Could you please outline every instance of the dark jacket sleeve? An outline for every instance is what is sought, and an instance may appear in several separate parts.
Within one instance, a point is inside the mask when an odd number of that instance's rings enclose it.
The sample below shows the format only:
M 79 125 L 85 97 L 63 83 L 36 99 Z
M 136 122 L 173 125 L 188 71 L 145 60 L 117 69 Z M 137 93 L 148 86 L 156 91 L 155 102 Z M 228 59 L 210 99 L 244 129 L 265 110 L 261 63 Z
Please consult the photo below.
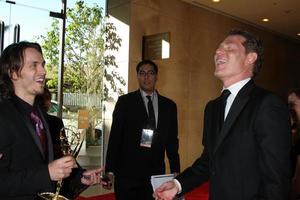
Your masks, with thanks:
M 167 141 L 166 147 L 166 151 L 167 155 L 170 165 L 170 170 L 172 173 L 177 172 L 179 173 L 180 171 L 180 161 L 178 151 L 179 146 L 178 135 L 178 130 L 177 111 L 177 107 L 175 103 L 173 102 L 171 102 L 170 106 L 170 112 L 169 114 L 170 118 L 169 133 L 169 137 Z
M 112 123 L 111 128 L 108 145 L 106 157 L 106 161 L 105 168 L 106 172 L 115 172 L 115 166 L 118 159 L 119 152 L 119 148 L 122 141 L 123 128 L 124 118 L 124 105 L 125 107 L 124 101 L 124 97 L 123 99 L 121 95 L 118 100 L 115 106 L 113 113 L 113 119 Z
M 258 111 L 256 120 L 254 126 L 254 131 L 256 135 L 257 141 L 258 161 L 261 177 L 260 195 L 262 199 L 282 200 L 288 198 L 290 190 L 291 166 L 290 168 L 291 134 L 289 120 L 289 115 L 287 107 L 278 97 L 270 94 L 265 97 Z

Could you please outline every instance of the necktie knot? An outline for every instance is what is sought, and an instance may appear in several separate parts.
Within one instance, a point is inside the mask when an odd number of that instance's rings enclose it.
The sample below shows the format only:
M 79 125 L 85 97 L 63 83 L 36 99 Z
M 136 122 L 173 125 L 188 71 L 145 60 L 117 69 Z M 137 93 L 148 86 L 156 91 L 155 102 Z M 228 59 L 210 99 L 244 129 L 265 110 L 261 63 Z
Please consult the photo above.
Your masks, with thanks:
M 30 114 L 30 116 L 33 122 L 34 122 L 36 126 L 38 126 L 39 129 L 42 130 L 44 129 L 43 124 L 41 120 L 35 111 L 32 111 Z
M 226 101 L 228 97 L 231 93 L 228 89 L 227 89 L 223 90 L 223 91 L 220 97 L 221 97 L 222 101 L 225 102 L 226 102 Z
M 150 101 L 152 101 L 151 98 L 150 94 L 149 96 L 148 94 L 146 97 L 148 99 L 148 103 Z

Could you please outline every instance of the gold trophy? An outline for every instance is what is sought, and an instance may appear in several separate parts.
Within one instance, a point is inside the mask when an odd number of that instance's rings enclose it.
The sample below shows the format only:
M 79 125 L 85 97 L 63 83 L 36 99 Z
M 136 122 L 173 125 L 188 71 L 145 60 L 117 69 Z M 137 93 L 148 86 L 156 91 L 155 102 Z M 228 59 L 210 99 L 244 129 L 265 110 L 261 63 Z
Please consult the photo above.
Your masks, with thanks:
M 83 143 L 83 138 L 80 133 L 76 133 L 70 129 L 62 128 L 60 132 L 60 145 L 63 155 L 72 155 L 75 159 L 78 155 L 80 150 Z M 37 195 L 41 198 L 45 200 L 69 200 L 69 199 L 61 195 L 59 195 L 60 189 L 61 189 L 63 184 L 63 180 L 61 180 L 57 182 L 56 191 L 55 193 L 50 192 L 46 192 L 40 193 Z M 69 143 L 68 138 L 70 138 L 70 142 Z M 67 132 L 69 133 L 71 134 L 67 134 Z

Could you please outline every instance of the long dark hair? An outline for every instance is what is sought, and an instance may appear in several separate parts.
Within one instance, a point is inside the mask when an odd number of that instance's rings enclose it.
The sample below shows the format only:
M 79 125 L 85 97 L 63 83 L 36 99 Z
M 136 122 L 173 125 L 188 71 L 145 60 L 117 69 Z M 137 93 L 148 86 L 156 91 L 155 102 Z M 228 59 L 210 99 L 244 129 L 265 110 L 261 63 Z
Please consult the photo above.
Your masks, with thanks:
M 35 43 L 24 41 L 12 44 L 5 48 L 5 49 L 2 53 L 0 59 L 0 93 L 3 98 L 7 98 L 11 97 L 14 93 L 14 88 L 13 83 L 11 80 L 11 76 L 13 72 L 16 72 L 18 75 L 20 71 L 21 71 L 24 64 L 24 53 L 25 49 L 29 48 L 33 48 L 40 52 L 42 55 L 42 50 L 40 45 L 37 43 Z

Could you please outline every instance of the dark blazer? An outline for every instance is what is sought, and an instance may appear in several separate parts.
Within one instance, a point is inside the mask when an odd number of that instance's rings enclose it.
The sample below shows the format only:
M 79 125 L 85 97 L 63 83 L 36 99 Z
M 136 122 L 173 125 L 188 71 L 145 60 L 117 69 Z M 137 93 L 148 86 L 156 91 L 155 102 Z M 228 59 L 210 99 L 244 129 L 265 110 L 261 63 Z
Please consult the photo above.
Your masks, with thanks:
M 138 90 L 122 96 L 120 96 L 115 106 L 108 147 L 106 161 L 106 172 L 112 172 L 119 177 L 142 178 L 148 178 L 152 175 L 165 173 L 165 169 L 164 156 L 166 151 L 169 160 L 171 172 L 179 172 L 180 170 L 178 147 L 177 112 L 176 104 L 171 100 L 158 94 L 158 119 L 157 128 L 154 135 L 151 148 L 140 147 L 141 132 L 147 121 L 148 117 L 145 105 L 140 91 Z
M 48 163 L 53 160 L 52 142 L 48 126 L 45 122 L 45 118 L 40 109 L 38 107 L 38 111 L 45 128 L 46 132 L 48 152 L 48 156 L 45 156 L 38 138 L 28 115 L 27 117 L 24 110 L 14 99 L 3 99 L 0 103 L 0 154 L 2 154 L 0 161 L 0 200 L 32 200 L 37 192 L 54 191 L 54 185 L 50 178 L 48 170 Z
M 203 140 L 204 150 L 200 158 L 196 160 L 192 166 L 188 168 L 180 175 L 177 178 L 181 184 L 183 193 L 188 191 L 204 182 L 209 180 L 210 184 L 210 199 L 213 200 L 287 200 L 289 195 L 291 173 L 290 172 L 290 158 L 291 140 L 289 120 L 289 115 L 287 107 L 280 99 L 271 93 L 263 89 L 256 86 L 251 80 L 240 90 L 235 99 L 220 132 L 217 130 L 218 112 L 218 106 L 219 98 L 213 100 L 208 103 L 205 110 Z

